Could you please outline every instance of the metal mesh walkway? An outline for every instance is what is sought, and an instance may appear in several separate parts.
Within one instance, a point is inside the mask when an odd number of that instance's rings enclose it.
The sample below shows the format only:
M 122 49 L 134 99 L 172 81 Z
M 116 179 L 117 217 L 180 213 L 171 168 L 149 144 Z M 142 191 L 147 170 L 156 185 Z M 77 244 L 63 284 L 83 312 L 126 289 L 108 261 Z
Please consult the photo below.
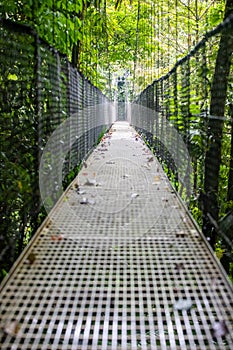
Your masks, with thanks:
M 223 271 L 179 199 L 171 187 L 158 162 L 127 122 L 116 122 L 100 144 L 87 160 L 78 177 L 63 196 L 14 267 L 1 288 L 0 348 L 5 350 L 60 349 L 186 349 L 233 349 L 233 304 L 232 289 Z

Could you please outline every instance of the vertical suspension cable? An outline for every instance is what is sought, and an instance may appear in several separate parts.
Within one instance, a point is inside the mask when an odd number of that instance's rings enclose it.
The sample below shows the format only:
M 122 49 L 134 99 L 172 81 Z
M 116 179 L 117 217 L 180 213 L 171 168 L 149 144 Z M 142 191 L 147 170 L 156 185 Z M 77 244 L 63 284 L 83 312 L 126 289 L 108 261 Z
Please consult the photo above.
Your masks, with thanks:
M 140 0 L 138 0 L 138 6 L 137 17 L 136 32 L 135 49 L 134 56 L 133 73 L 133 92 L 135 88 L 136 69 L 137 67 L 138 46 L 139 32 L 140 11 Z
M 154 63 L 153 59 L 154 39 L 153 41 L 154 35 L 154 4 L 155 3 L 151 2 L 151 44 L 150 61 L 150 81 L 153 82 L 154 78 Z
M 140 44 L 142 45 L 143 53 L 142 59 L 139 55 L 140 61 L 139 59 L 140 75 L 143 74 L 143 84 L 142 88 L 144 89 L 145 83 L 146 85 L 147 75 L 147 64 L 146 57 L 144 56 L 147 49 L 146 46 L 145 27 L 144 18 L 146 13 L 145 4 L 146 3 L 142 2 L 141 9 L 141 25 L 142 39 L 141 37 L 142 42 Z M 139 47 L 139 52 L 141 51 L 141 47 Z
M 66 0 L 66 54 L 68 57 L 68 0 Z
M 205 32 L 209 31 L 208 30 L 209 22 L 208 10 L 206 11 L 205 20 Z M 208 7 L 208 0 L 206 0 L 206 10 Z
M 99 54 L 98 41 L 97 34 L 99 33 L 95 32 L 95 36 L 93 40 L 94 40 L 95 53 L 95 57 L 96 65 L 95 63 L 96 71 L 95 85 L 98 86 L 98 66 L 99 56 L 100 58 Z M 98 2 L 97 5 L 97 10 L 100 16 L 101 11 L 100 6 L 100 2 Z M 106 6 L 106 0 L 104 2 L 104 9 Z
M 145 73 L 143 72 L 144 81 L 144 85 L 143 88 L 147 86 L 145 85 L 148 85 L 148 55 L 149 54 L 148 50 L 150 41 L 148 35 L 149 37 L 150 33 L 149 31 L 147 36 L 146 37 L 146 33 L 148 29 L 149 23 L 146 23 L 145 18 L 147 18 L 147 13 L 148 15 L 146 4 L 144 3 L 142 14 L 142 29 L 143 35 L 142 39 L 143 39 L 142 45 L 144 46 L 143 50 L 144 50 L 143 56 L 144 55 L 143 59 L 144 63 L 142 66 L 145 71 Z M 145 70 L 144 68 L 143 66 L 145 66 Z M 148 53 L 147 55 L 146 52 Z
M 164 30 L 163 25 L 163 0 L 160 7 L 160 13 L 161 25 L 160 23 L 161 29 L 161 33 L 162 35 L 161 40 L 162 38 L 161 43 L 161 59 L 162 75 L 164 72 L 164 57 L 163 50 L 164 48 L 162 44 L 164 42 L 163 38 L 164 40 L 163 36 L 164 34 L 163 28 Z
M 168 51 L 167 58 L 168 56 L 167 61 L 168 71 L 170 68 L 170 17 L 168 13 L 165 14 L 167 14 L 167 25 L 168 29 L 167 44 L 167 53 Z M 168 4 L 167 11 L 168 12 L 168 11 L 171 7 L 170 0 L 168 0 Z
M 176 55 L 175 53 L 176 61 L 178 60 L 178 0 L 176 0 L 175 3 L 176 12 L 175 13 L 175 49 Z
M 87 64 L 86 67 L 87 67 L 86 71 L 86 76 L 87 78 L 92 80 L 94 77 L 93 67 L 95 67 L 95 62 L 92 62 L 93 57 L 93 53 L 91 49 L 91 45 L 93 38 L 93 27 L 90 22 L 90 18 L 88 15 L 88 8 L 87 10 L 87 15 L 88 31 L 89 35 L 87 37 L 86 35 L 87 41 L 87 52 L 89 55 L 90 59 L 89 64 L 87 60 Z M 89 37 L 89 41 L 88 39 Z
M 152 47 L 152 4 L 150 4 L 150 8 L 148 4 L 148 6 L 147 15 L 149 19 L 149 24 L 150 28 L 149 32 L 148 47 L 149 45 L 148 50 L 147 66 L 148 68 L 148 83 L 149 85 L 152 81 L 151 66 Z M 145 22 L 146 24 L 146 21 Z
M 53 17 L 52 23 L 52 27 L 53 25 L 52 30 L 53 44 L 55 47 L 55 0 L 53 0 L 53 4 L 52 19 Z
M 198 43 L 199 39 L 199 22 L 198 7 L 198 0 L 195 0 L 195 15 L 196 19 L 195 17 L 196 25 L 196 33 L 195 42 L 195 46 Z
M 87 68 L 88 64 L 87 60 L 85 56 L 87 55 L 88 51 L 88 39 L 86 33 L 83 31 L 84 40 L 85 44 L 84 51 L 85 57 L 84 55 L 85 61 L 85 68 L 84 73 L 86 78 L 87 76 Z M 86 25 L 86 30 L 88 30 L 88 23 L 87 12 L 87 8 L 85 5 L 84 12 L 84 25 Z
M 187 43 L 188 51 L 190 51 L 191 45 L 191 40 L 190 25 L 190 7 L 191 3 L 190 5 L 190 0 L 188 0 L 188 28 Z
M 152 42 L 151 33 L 151 28 L 150 28 L 149 27 L 148 34 L 148 38 L 147 43 L 148 47 L 147 50 L 148 54 L 146 55 L 147 71 L 147 85 L 150 84 L 151 80 L 150 75 L 150 66 L 151 48 L 151 40 Z M 147 8 L 146 6 L 146 13 L 144 17 L 144 26 L 147 31 L 147 27 L 149 26 L 151 27 L 151 18 L 150 19 L 151 12 L 149 6 L 149 4 Z M 146 20 L 148 17 L 148 26 Z M 146 41 L 146 37 L 144 40 Z
M 72 63 L 74 64 L 75 62 L 77 67 L 77 48 L 73 48 L 75 47 L 75 40 L 77 32 L 77 1 L 75 1 L 75 6 L 74 23 L 74 39 L 73 44 L 71 41 L 72 46 L 71 49 L 72 53 L 71 51 Z
M 80 66 L 83 73 L 84 71 L 84 61 L 85 63 L 84 56 L 85 46 L 84 35 L 85 27 L 84 29 L 85 21 L 85 5 L 83 5 L 82 14 L 81 32 L 81 35 L 82 47 L 80 51 Z
M 160 76 L 160 40 L 161 42 L 160 37 L 160 14 L 158 10 L 157 12 L 157 40 L 158 44 L 157 49 L 157 78 L 161 77 Z
M 202 73 L 201 79 L 202 85 L 202 104 L 200 107 L 200 115 L 201 113 L 200 126 L 201 130 L 205 133 L 207 133 L 208 123 L 208 107 L 209 103 L 208 98 L 209 100 L 208 85 L 209 84 L 207 75 L 208 69 L 207 55 L 207 51 L 206 42 L 203 46 L 202 51 L 202 63 L 201 61 Z M 197 170 L 197 174 L 200 176 L 197 176 L 197 183 L 200 189 L 204 181 L 204 157 L 206 145 L 206 140 L 203 138 L 201 138 L 201 148 L 203 156 L 200 158 Z M 205 32 L 209 31 L 208 30 L 209 21 L 208 16 L 208 10 L 206 10 L 205 19 Z M 208 9 L 208 0 L 206 0 L 206 9 Z
M 107 63 L 107 71 L 108 77 L 107 77 L 109 92 L 109 93 L 112 98 L 111 83 L 111 71 L 109 55 L 109 42 L 108 33 L 107 16 L 107 0 L 104 0 L 104 24 L 106 41 L 105 43 L 106 47 Z

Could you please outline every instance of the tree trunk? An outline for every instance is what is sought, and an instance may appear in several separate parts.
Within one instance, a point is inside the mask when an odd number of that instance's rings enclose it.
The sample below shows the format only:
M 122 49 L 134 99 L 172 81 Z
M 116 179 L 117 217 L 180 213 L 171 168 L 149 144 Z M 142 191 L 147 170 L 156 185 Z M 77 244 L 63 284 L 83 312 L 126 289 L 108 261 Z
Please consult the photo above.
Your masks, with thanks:
M 224 117 L 227 93 L 228 79 L 231 62 L 231 57 L 233 49 L 233 25 L 228 25 L 222 32 L 217 55 L 214 75 L 212 83 L 210 109 L 210 118 L 208 123 L 209 137 L 209 147 L 206 153 L 205 162 L 205 169 L 204 192 L 205 199 L 203 203 L 203 232 L 210 237 L 210 242 L 213 248 L 216 242 L 217 233 L 211 222 L 212 220 L 218 221 L 219 210 L 218 201 L 219 173 L 221 161 L 221 144 L 224 121 L 223 117 Z M 233 0 L 227 0 L 225 10 L 225 20 L 233 11 Z
M 73 44 L 72 51 L 72 65 L 77 68 L 79 69 L 80 65 L 80 56 L 82 48 L 82 44 L 81 40 L 77 40 L 77 42 Z M 82 3 L 82 10 L 78 13 L 76 14 L 79 19 L 82 22 L 84 20 L 84 16 L 87 9 L 91 6 L 92 2 L 92 0 L 83 0 Z
M 73 44 L 72 51 L 72 65 L 78 69 L 79 69 L 80 63 L 81 44 L 81 42 L 79 41 L 75 44 Z

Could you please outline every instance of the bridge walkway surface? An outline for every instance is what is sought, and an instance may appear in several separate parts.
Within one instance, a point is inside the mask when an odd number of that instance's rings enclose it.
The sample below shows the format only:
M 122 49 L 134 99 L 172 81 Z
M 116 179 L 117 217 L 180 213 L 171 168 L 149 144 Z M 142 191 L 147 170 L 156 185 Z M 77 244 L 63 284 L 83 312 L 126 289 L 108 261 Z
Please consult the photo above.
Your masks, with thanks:
M 62 196 L 2 284 L 1 289 L 0 349 L 5 350 L 61 349 L 65 350 L 92 349 L 209 349 L 233 349 L 233 297 L 232 288 L 221 266 L 212 253 L 207 242 L 198 229 L 179 197 L 170 184 L 159 163 L 132 127 L 125 121 L 114 123 L 97 147 L 86 160 L 78 176 Z

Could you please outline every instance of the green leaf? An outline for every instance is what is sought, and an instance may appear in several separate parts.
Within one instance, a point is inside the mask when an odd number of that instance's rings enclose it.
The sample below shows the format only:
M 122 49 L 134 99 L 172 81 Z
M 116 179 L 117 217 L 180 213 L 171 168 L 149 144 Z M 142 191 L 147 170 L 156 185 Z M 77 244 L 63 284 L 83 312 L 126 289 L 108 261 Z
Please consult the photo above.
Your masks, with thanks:
M 17 81 L 18 79 L 17 75 L 15 74 L 13 74 L 9 73 L 7 77 L 8 81 L 9 80 Z

